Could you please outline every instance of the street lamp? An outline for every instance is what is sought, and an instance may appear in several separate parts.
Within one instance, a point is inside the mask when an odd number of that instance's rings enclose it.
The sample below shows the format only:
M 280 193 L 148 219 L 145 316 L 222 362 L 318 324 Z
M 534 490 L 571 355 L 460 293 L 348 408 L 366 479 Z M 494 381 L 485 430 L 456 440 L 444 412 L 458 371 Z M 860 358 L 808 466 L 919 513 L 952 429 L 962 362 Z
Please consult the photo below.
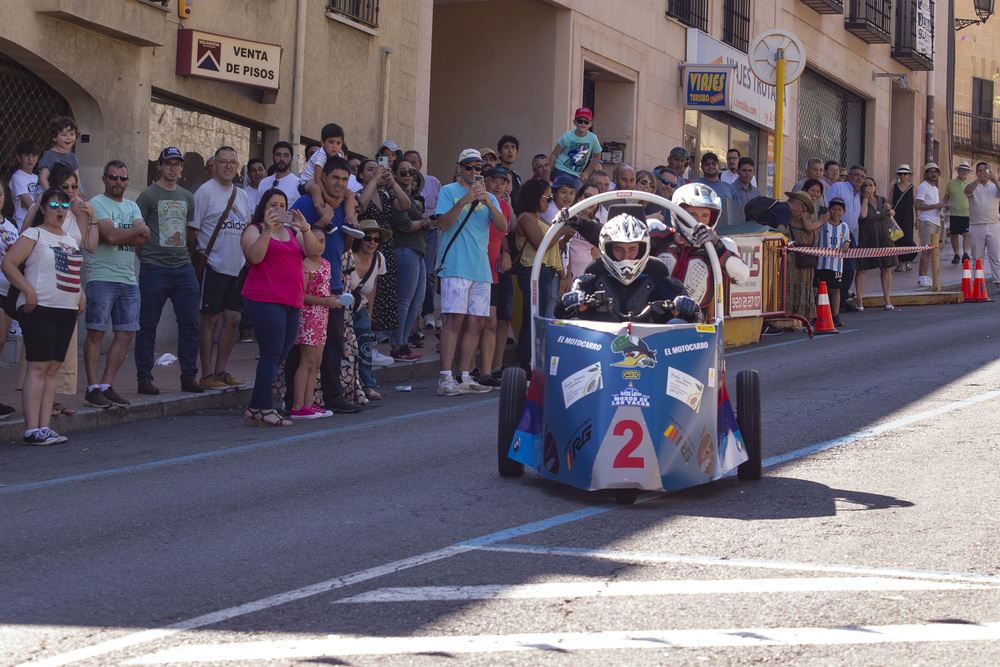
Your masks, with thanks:
M 971 25 L 985 23 L 988 18 L 993 14 L 995 0 L 973 0 L 978 20 L 972 19 L 965 19 L 955 18 L 955 31 L 960 30 Z

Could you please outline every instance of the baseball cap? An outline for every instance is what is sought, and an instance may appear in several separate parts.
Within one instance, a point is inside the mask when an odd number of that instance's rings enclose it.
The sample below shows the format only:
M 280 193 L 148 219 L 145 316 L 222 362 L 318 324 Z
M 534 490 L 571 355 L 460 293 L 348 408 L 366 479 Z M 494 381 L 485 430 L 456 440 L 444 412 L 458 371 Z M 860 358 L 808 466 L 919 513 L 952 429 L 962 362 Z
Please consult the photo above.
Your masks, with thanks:
M 904 163 L 899 165 L 896 172 L 898 174 L 912 174 L 909 164 Z
M 559 173 L 550 185 L 553 190 L 566 186 L 573 187 L 575 192 L 576 186 L 576 180 L 570 175 L 563 173 Z
M 669 157 L 682 157 L 688 160 L 689 156 L 688 151 L 684 148 L 680 146 L 672 148 L 669 154 Z
M 498 157 L 496 151 L 490 147 L 480 148 L 479 151 L 480 155 L 483 156 L 490 154 L 494 156 L 494 157 Z
M 214 154 L 210 156 L 205 160 L 205 166 L 207 167 L 213 164 L 214 164 L 215 158 Z
M 502 178 L 506 179 L 510 172 L 502 166 L 499 165 L 486 170 L 483 174 L 484 177 L 489 178 Z
M 828 204 L 828 209 L 835 205 L 840 205 L 846 212 L 846 205 L 845 200 L 841 197 L 833 197 Z
M 713 152 L 707 152 L 702 155 L 701 160 L 701 164 L 704 164 L 708 160 L 714 160 L 718 163 L 720 161 L 718 155 Z
M 458 161 L 460 163 L 476 160 L 481 162 L 482 158 L 481 153 L 475 149 L 469 148 L 462 151 L 459 156 Z
M 578 118 L 581 117 L 593 120 L 593 113 L 589 108 L 585 107 L 581 107 L 576 110 L 574 114 L 574 118 Z
M 934 169 L 940 170 L 939 166 L 934 162 L 929 162 L 924 165 L 924 167 L 923 171 L 926 172 L 929 170 Z
M 184 160 L 182 152 L 177 147 L 167 147 L 162 149 L 158 159 L 161 162 L 171 159 L 177 159 Z
M 968 161 L 963 161 L 959 163 L 957 169 L 962 169 L 971 170 L 971 167 Z

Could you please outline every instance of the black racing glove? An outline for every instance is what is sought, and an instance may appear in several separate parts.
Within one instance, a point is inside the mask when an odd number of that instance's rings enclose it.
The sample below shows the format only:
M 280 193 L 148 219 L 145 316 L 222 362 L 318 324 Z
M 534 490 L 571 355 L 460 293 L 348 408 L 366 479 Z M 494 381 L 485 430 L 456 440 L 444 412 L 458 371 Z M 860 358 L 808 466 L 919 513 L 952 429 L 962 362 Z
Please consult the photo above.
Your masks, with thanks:
M 716 245 L 718 241 L 718 237 L 712 229 L 702 224 L 698 224 L 693 231 L 692 238 L 696 245 L 702 247 L 708 244 Z
M 673 308 L 676 312 L 678 316 L 686 321 L 691 322 L 699 318 L 701 310 L 697 302 L 690 297 L 682 295 L 676 297 L 673 301 Z

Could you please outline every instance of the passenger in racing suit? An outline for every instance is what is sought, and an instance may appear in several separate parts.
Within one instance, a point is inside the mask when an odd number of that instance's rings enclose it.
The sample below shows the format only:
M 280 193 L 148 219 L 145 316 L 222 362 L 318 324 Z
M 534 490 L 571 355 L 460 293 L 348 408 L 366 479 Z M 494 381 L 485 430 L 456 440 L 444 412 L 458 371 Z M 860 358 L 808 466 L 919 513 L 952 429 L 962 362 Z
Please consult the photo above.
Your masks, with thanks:
M 564 294 L 555 308 L 555 317 L 563 319 L 575 318 L 598 321 L 617 322 L 623 321 L 665 323 L 702 321 L 700 309 L 695 301 L 684 294 L 684 286 L 680 281 L 671 277 L 665 264 L 651 255 L 649 229 L 646 223 L 627 213 L 623 213 L 614 217 L 601 227 L 598 241 L 601 257 L 590 264 L 584 273 L 574 281 L 571 291 Z M 672 301 L 672 309 L 657 306 L 660 301 Z M 644 314 L 643 312 L 651 303 L 655 305 Z
M 732 283 L 740 284 L 749 277 L 749 269 L 739 256 L 737 246 L 731 239 L 718 237 L 714 230 L 721 212 L 721 199 L 710 186 L 700 183 L 689 183 L 677 189 L 671 198 L 699 223 L 691 233 L 686 232 L 688 225 L 678 220 L 674 213 L 674 225 L 663 234 L 653 236 L 651 253 L 665 263 L 670 275 L 682 281 L 687 295 L 693 298 L 704 310 L 712 300 L 713 276 L 711 266 L 704 246 L 710 242 L 716 250 L 722 270 Z

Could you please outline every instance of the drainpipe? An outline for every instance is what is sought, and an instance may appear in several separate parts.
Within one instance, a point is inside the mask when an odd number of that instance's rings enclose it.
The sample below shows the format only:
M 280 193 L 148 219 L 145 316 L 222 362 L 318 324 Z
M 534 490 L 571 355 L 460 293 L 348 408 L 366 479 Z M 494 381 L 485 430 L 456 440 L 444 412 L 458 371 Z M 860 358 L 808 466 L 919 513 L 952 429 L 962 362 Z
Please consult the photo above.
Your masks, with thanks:
M 391 57 L 392 51 L 391 47 L 383 46 L 380 51 L 384 54 L 384 63 L 382 77 L 382 92 L 381 127 L 380 135 L 377 139 L 380 143 L 386 141 L 388 137 L 389 94 L 390 72 Z
M 301 171 L 303 165 L 298 164 L 298 158 L 302 132 L 302 119 L 305 58 L 306 23 L 308 0 L 297 0 L 296 30 L 295 37 L 295 61 L 292 93 L 290 138 L 293 145 L 293 159 L 295 163 L 295 171 Z
M 934 130 L 935 71 L 933 69 L 928 72 L 927 81 L 926 119 L 925 156 L 925 162 L 930 162 L 934 160 L 933 152 Z

